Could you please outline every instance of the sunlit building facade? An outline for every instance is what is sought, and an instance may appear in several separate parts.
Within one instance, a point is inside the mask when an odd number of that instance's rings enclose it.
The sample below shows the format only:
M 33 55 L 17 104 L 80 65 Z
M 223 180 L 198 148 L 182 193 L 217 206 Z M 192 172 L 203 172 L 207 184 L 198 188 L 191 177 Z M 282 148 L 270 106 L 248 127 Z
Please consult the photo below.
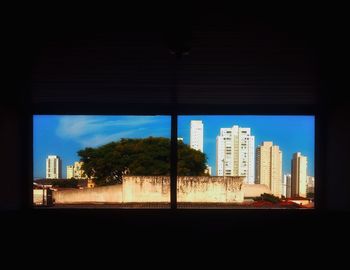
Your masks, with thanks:
M 61 166 L 62 162 L 59 156 L 55 155 L 49 155 L 47 159 L 46 160 L 46 178 L 49 179 L 61 179 L 62 177 L 62 170 Z
M 236 125 L 231 128 L 221 128 L 219 137 L 217 135 L 216 146 L 216 170 L 217 176 L 245 176 L 245 183 L 254 184 L 255 180 L 255 149 L 254 145 L 255 141 L 255 137 L 251 135 L 251 128 L 242 128 Z
M 256 184 L 263 184 L 268 186 L 274 195 L 280 197 L 282 190 L 282 152 L 279 148 L 279 146 L 275 145 L 271 142 L 263 142 L 262 145 L 258 146 L 256 152 Z
M 203 152 L 203 133 L 204 135 L 203 126 L 203 122 L 199 120 L 192 120 L 190 126 L 190 147 L 196 150 Z
M 302 156 L 300 152 L 298 152 L 294 154 L 293 155 L 291 167 L 291 196 L 294 197 L 306 197 L 307 193 L 307 158 L 306 156 Z

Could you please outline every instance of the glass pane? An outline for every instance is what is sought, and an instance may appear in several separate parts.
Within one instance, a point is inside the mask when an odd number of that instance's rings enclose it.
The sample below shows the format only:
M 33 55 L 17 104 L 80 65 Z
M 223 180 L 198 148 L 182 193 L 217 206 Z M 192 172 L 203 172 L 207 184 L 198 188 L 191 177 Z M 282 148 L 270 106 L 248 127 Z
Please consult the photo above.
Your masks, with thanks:
M 34 115 L 33 120 L 33 142 L 34 156 L 33 203 L 37 206 L 68 207 L 117 207 L 138 208 L 151 207 L 157 208 L 170 207 L 170 151 L 171 117 L 167 116 L 114 116 L 70 115 Z
M 308 208 L 314 208 L 314 189 L 315 185 L 314 172 L 314 116 L 256 116 L 246 115 L 234 116 L 222 115 L 200 116 L 178 116 L 178 166 L 177 195 L 178 207 L 187 208 Z

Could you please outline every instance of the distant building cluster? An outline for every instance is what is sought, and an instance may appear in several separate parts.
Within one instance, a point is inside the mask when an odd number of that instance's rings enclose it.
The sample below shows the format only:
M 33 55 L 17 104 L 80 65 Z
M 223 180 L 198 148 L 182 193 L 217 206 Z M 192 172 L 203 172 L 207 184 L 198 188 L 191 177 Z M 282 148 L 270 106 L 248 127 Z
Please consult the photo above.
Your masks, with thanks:
M 307 176 L 307 157 L 298 152 L 293 154 L 291 161 L 291 174 L 283 175 L 282 170 L 283 166 L 282 152 L 278 145 L 274 145 L 272 141 L 265 141 L 255 149 L 255 136 L 251 135 L 251 128 L 234 126 L 220 129 L 220 133 L 216 139 L 216 176 L 245 176 L 245 184 L 262 184 L 267 186 L 275 196 L 281 197 L 282 196 L 289 198 L 294 197 L 307 197 L 309 193 L 314 193 L 314 176 Z M 190 147 L 196 150 L 203 152 L 204 134 L 203 122 L 199 120 L 192 120 L 190 131 Z M 206 173 L 211 174 L 211 168 L 207 165 Z
M 62 179 L 62 160 L 59 156 L 55 155 L 49 155 L 47 159 L 46 160 L 46 179 Z M 69 165 L 66 167 L 67 171 L 67 179 L 86 179 L 88 178 L 84 171 L 82 167 L 84 163 L 82 162 L 74 162 L 74 164 L 73 165 Z
M 68 165 L 67 168 L 67 179 L 73 179 L 71 178 L 78 179 L 86 179 L 87 177 L 83 169 L 82 170 L 83 162 L 75 162 L 74 165 Z

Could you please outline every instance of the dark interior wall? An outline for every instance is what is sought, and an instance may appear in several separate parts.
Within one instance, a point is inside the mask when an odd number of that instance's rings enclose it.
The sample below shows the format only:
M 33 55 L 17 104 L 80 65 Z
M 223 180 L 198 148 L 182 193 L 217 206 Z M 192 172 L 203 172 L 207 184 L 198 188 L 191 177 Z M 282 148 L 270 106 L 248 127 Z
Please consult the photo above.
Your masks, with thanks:
M 325 149 L 322 174 L 325 208 L 332 210 L 350 210 L 350 190 L 347 167 L 349 143 L 349 129 L 346 116 L 350 113 L 343 90 L 346 76 L 342 65 L 345 60 L 346 45 L 343 35 L 345 25 L 342 16 L 328 11 L 326 20 L 322 13 L 305 11 L 298 13 L 284 11 L 267 15 L 257 12 L 242 13 L 215 9 L 202 12 L 188 12 L 183 16 L 156 16 L 148 24 L 147 16 L 110 18 L 98 20 L 89 20 L 89 16 L 76 17 L 71 14 L 62 20 L 59 13 L 32 14 L 9 32 L 7 58 L 9 58 L 10 84 L 1 101 L 1 147 L 6 155 L 2 155 L 2 171 L 0 195 L 0 205 L 2 210 L 20 209 L 26 193 L 23 187 L 25 172 L 30 164 L 25 164 L 27 128 L 23 114 L 36 106 L 55 103 L 68 110 L 77 104 L 98 104 L 114 106 L 136 103 L 145 108 L 150 104 L 174 104 L 173 85 L 177 85 L 175 100 L 181 104 L 252 105 L 267 106 L 295 106 L 299 104 L 318 107 L 323 114 L 324 120 L 321 132 Z M 186 51 L 190 47 L 189 55 L 184 54 L 174 76 L 175 61 L 171 51 Z
M 350 198 L 349 194 L 350 190 L 350 184 L 348 180 L 348 167 L 349 157 L 347 153 L 350 148 L 349 141 L 347 138 L 350 138 L 350 129 L 346 119 L 349 114 L 349 106 L 343 105 L 337 105 L 330 108 L 329 113 L 327 116 L 328 126 L 326 133 L 327 141 L 326 171 L 327 183 L 326 191 L 327 197 L 327 209 L 336 210 L 350 210 Z
M 19 210 L 21 205 L 21 189 L 22 179 L 21 171 L 23 170 L 21 162 L 22 158 L 21 144 L 20 119 L 20 114 L 15 108 L 8 106 L 0 108 L 1 117 L 1 134 L 0 136 L 2 153 L 1 162 L 1 168 L 2 174 L 1 179 L 0 204 L 0 210 Z

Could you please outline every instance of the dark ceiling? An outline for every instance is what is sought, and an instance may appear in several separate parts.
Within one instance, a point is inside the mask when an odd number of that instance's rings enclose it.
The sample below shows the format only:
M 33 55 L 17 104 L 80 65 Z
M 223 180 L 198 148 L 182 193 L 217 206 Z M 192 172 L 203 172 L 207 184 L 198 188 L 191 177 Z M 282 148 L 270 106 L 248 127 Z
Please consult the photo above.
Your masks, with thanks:
M 192 6 L 158 9 L 148 6 L 104 11 L 89 9 L 74 9 L 51 7 L 43 11 L 34 9 L 30 12 L 21 11 L 12 20 L 9 43 L 10 66 L 15 84 L 19 86 L 25 99 L 35 104 L 51 102 L 78 103 L 88 102 L 101 103 L 132 103 L 153 104 L 177 102 L 181 104 L 317 104 L 325 102 L 341 102 L 334 93 L 340 91 L 338 77 L 342 78 L 343 41 L 344 17 L 329 8 L 288 6 L 275 8 L 256 6 L 246 9 L 238 7 Z M 332 92 L 328 89 L 331 84 Z

